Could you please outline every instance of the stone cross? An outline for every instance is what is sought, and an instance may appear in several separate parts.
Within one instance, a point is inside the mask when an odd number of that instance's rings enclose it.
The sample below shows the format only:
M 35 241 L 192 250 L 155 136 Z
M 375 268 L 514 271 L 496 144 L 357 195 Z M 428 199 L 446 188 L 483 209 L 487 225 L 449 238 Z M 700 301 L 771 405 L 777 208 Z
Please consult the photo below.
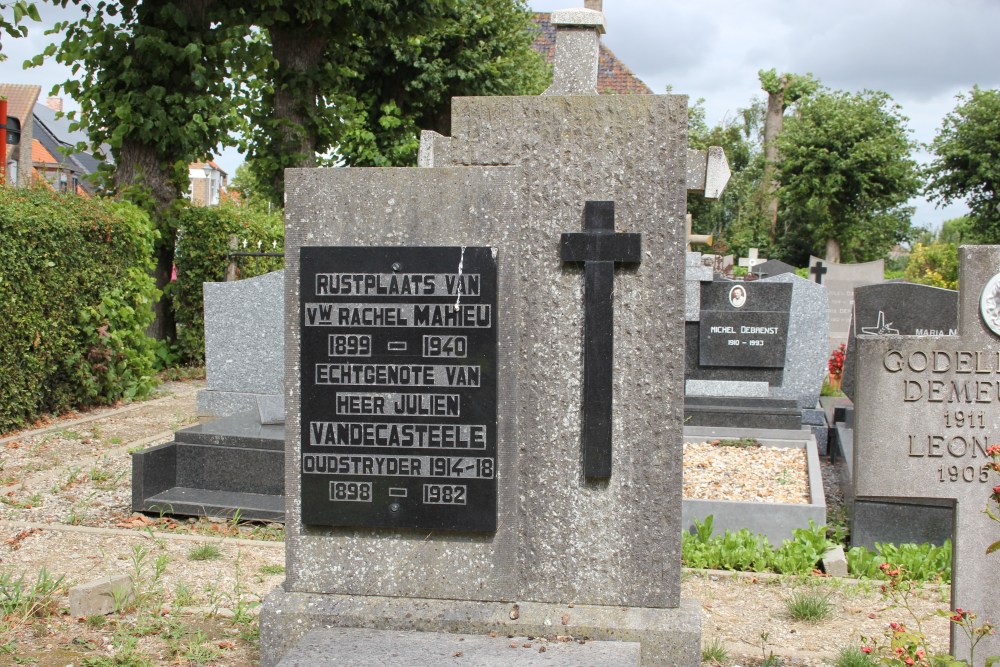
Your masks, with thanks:
M 705 235 L 692 233 L 692 227 L 693 221 L 692 216 L 690 213 L 685 216 L 685 227 L 686 231 L 685 236 L 688 250 L 691 250 L 691 244 L 705 244 L 710 246 L 713 241 L 713 235 L 711 234 Z
M 585 307 L 583 405 L 583 428 L 584 478 L 605 478 L 611 477 L 613 338 L 613 278 L 615 265 L 619 263 L 639 263 L 641 259 L 641 234 L 616 233 L 614 227 L 614 201 L 586 201 L 584 211 L 584 233 L 563 233 L 561 237 L 561 259 L 565 262 L 583 262 L 585 267 L 584 303 Z
M 822 261 L 817 261 L 815 265 L 810 269 L 810 273 L 812 273 L 815 277 L 814 281 L 818 284 L 822 284 L 822 276 L 830 270 L 824 266 Z
M 865 445 L 854 447 L 855 497 L 943 498 L 954 502 L 955 522 L 952 580 L 952 606 L 978 614 L 977 623 L 987 622 L 1000 627 L 1000 553 L 986 554 L 987 546 L 1000 539 L 1000 525 L 984 514 L 993 487 L 1000 483 L 1000 477 L 989 470 L 986 449 L 1000 441 L 1000 272 L 1000 246 L 964 246 L 959 250 L 960 274 L 958 336 L 857 336 L 855 441 Z M 986 636 L 976 648 L 975 667 L 982 667 L 987 656 L 1000 655 L 1000 635 Z M 969 660 L 969 645 L 959 627 L 952 625 L 952 652 L 957 658 Z
M 753 273 L 754 267 L 767 261 L 767 258 L 762 258 L 758 257 L 758 248 L 750 248 L 748 251 L 748 258 L 739 258 L 739 266 L 748 268 L 748 273 Z

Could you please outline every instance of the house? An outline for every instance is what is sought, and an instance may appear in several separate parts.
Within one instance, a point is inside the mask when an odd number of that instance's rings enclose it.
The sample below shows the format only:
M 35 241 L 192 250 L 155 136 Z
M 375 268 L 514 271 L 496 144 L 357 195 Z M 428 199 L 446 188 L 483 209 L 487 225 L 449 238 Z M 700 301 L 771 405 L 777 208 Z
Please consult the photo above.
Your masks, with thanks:
M 4 163 L 6 167 L 6 182 L 17 187 L 28 187 L 32 181 L 32 167 L 33 109 L 41 91 L 40 86 L 23 84 L 0 84 L 0 97 L 7 99 L 7 117 L 8 139 L 5 147 Z M 19 136 L 10 131 L 19 129 Z
M 226 197 L 227 173 L 211 159 L 206 162 L 194 162 L 189 165 L 189 195 L 191 203 L 196 206 L 218 206 L 221 200 Z
M 49 97 L 43 105 L 37 102 L 41 90 L 39 86 L 20 84 L 0 84 L 0 96 L 7 98 L 8 129 L 18 127 L 20 131 L 15 144 L 9 136 L 6 151 L 7 182 L 19 187 L 25 187 L 37 182 L 44 182 L 54 190 L 90 194 L 94 192 L 94 184 L 86 177 L 97 172 L 102 161 L 89 153 L 76 150 L 77 143 L 89 141 L 87 135 L 79 131 L 71 131 L 69 119 L 57 117 L 62 108 L 62 98 Z
M 600 47 L 598 70 L 597 91 L 601 94 L 652 94 L 652 90 L 643 82 L 607 47 L 602 43 Z M 550 13 L 535 13 L 533 19 L 539 30 L 532 47 L 544 56 L 550 64 L 554 62 L 556 28 L 552 26 Z
M 66 191 L 89 195 L 94 193 L 95 185 L 89 176 L 98 172 L 103 161 L 100 157 L 76 148 L 79 143 L 89 143 L 89 137 L 84 131 L 70 129 L 70 120 L 59 115 L 63 108 L 63 100 L 57 97 L 49 97 L 44 104 L 35 104 L 33 118 L 34 133 L 32 153 L 35 180 L 43 179 L 58 191 Z

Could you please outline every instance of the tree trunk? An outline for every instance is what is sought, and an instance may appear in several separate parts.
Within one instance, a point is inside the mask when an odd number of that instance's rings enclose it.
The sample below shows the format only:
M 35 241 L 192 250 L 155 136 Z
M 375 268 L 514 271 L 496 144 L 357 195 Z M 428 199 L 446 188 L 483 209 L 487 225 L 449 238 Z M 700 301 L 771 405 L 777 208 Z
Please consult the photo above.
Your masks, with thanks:
M 826 244 L 826 249 L 825 258 L 828 263 L 840 263 L 841 258 L 840 245 L 836 239 L 828 238 Z
M 159 219 L 156 226 L 162 231 L 155 250 L 156 266 L 153 273 L 157 289 L 163 291 L 171 279 L 176 238 L 176 228 L 166 218 L 178 194 L 169 171 L 163 168 L 155 147 L 127 138 L 123 141 L 115 173 L 115 181 L 119 192 L 132 186 L 147 187 L 155 209 L 150 213 Z M 147 330 L 148 335 L 159 340 L 174 340 L 176 336 L 176 324 L 169 299 L 161 297 L 154 305 L 154 321 Z
M 322 61 L 322 57 L 329 40 L 328 34 L 311 33 L 305 25 L 274 25 L 270 30 L 273 54 L 277 62 L 277 70 L 275 78 L 272 118 L 275 122 L 274 148 L 278 154 L 287 158 L 292 157 L 290 164 L 299 167 L 310 167 L 316 164 L 317 129 L 311 117 L 316 106 L 317 86 L 310 74 L 318 69 Z M 284 170 L 279 170 L 274 176 L 275 193 L 284 194 Z
M 785 92 L 787 85 L 787 77 L 782 76 L 778 90 L 772 92 L 768 90 L 768 101 L 764 129 L 764 146 L 765 162 L 764 173 L 762 182 L 767 194 L 765 212 L 770 223 L 770 232 L 769 236 L 772 242 L 776 241 L 777 233 L 778 201 L 776 192 L 780 184 L 776 180 L 775 173 L 778 160 L 777 141 L 783 127 L 783 116 L 785 109 Z

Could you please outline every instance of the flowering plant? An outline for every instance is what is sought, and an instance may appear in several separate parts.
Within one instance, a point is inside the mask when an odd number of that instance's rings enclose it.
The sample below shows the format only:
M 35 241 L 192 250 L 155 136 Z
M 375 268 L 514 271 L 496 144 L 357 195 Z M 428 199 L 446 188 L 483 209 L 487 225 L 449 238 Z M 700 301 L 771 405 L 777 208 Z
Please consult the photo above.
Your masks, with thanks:
M 842 377 L 846 348 L 846 343 L 841 343 L 838 348 L 832 351 L 828 361 L 828 369 L 831 382 L 839 383 Z
M 921 625 L 919 617 L 911 606 L 915 584 L 906 577 L 902 567 L 884 563 L 878 567 L 887 580 L 880 589 L 884 597 L 895 607 L 901 607 L 909 613 L 916 626 L 913 630 L 901 622 L 892 622 L 886 630 L 883 638 L 862 638 L 863 645 L 861 651 L 877 660 L 877 664 L 895 667 L 966 667 L 974 662 L 975 647 L 985 636 L 995 634 L 994 628 L 988 623 L 976 624 L 976 615 L 959 607 L 954 611 L 938 610 L 938 615 L 948 617 L 953 624 L 959 627 L 969 642 L 970 663 L 946 654 L 932 654 L 928 648 L 926 635 Z M 1000 664 L 1000 657 L 991 657 L 986 660 L 987 667 Z
M 984 512 L 993 520 L 1000 523 L 1000 485 L 993 486 L 986 508 Z M 1000 473 L 1000 444 L 995 444 L 987 448 L 986 452 L 992 459 L 992 463 L 988 465 L 995 473 Z M 1000 550 L 1000 539 L 990 545 L 985 553 L 990 554 Z M 995 509 L 994 504 L 997 506 Z

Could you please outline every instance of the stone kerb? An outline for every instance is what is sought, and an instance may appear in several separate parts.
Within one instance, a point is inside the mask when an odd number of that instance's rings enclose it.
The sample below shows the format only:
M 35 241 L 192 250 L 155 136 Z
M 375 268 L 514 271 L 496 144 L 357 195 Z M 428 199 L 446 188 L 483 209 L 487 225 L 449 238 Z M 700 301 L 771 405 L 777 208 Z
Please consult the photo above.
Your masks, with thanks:
M 979 621 L 1000 625 L 1000 599 L 998 595 L 1000 555 L 986 555 L 986 548 L 1000 536 L 1000 527 L 983 513 L 995 478 L 988 470 L 985 449 L 996 442 L 1000 426 L 1000 402 L 997 379 L 1000 374 L 1000 337 L 989 328 L 980 312 L 980 298 L 989 283 L 991 292 L 985 295 L 993 308 L 999 299 L 993 280 L 1000 265 L 1000 246 L 967 246 L 960 248 L 959 330 L 958 336 L 858 336 L 855 439 L 866 445 L 854 448 L 855 497 L 943 498 L 955 502 L 955 525 L 952 594 L 952 605 L 978 613 Z M 976 649 L 976 667 L 981 667 L 986 656 L 1000 655 L 1000 636 L 988 636 Z M 968 659 L 968 646 L 959 628 L 952 626 L 952 648 L 958 658 Z M 995 309 L 987 317 L 996 318 Z

